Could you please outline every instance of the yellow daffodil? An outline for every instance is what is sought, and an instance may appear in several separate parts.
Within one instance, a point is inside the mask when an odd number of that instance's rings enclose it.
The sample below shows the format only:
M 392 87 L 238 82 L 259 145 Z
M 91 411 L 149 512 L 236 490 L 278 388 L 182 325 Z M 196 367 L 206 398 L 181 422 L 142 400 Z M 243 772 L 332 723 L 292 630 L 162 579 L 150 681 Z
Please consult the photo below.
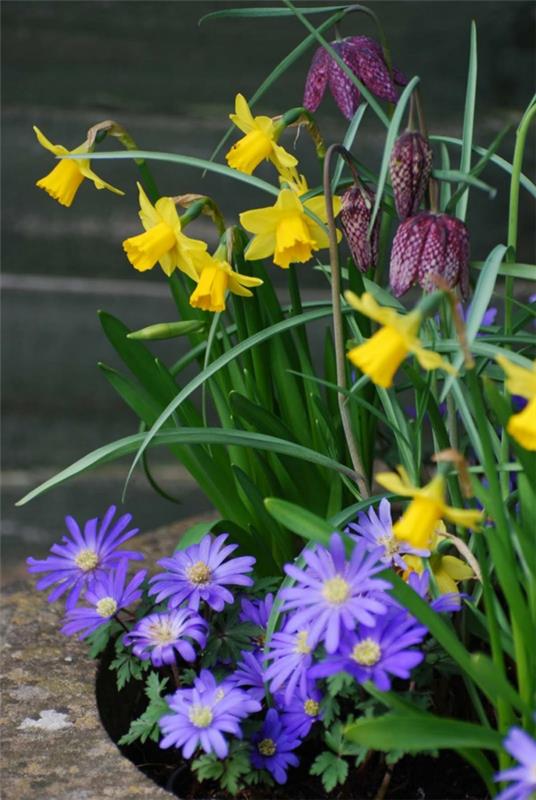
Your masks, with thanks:
M 230 167 L 248 174 L 252 173 L 262 160 L 268 159 L 280 170 L 294 166 L 298 163 L 296 158 L 287 152 L 277 141 L 282 130 L 270 117 L 264 116 L 253 117 L 247 102 L 242 94 L 237 94 L 235 102 L 235 114 L 229 115 L 232 122 L 247 135 L 235 143 L 226 155 L 226 159 Z
M 511 416 L 508 422 L 507 429 L 508 433 L 527 450 L 536 451 L 536 360 L 530 370 L 514 364 L 503 356 L 496 356 L 497 361 L 507 376 L 506 387 L 511 394 L 521 395 L 529 401 L 522 411 Z
M 215 256 L 204 253 L 202 257 L 197 261 L 199 270 L 198 284 L 190 298 L 190 305 L 207 311 L 217 312 L 225 310 L 225 295 L 228 290 L 233 294 L 251 298 L 252 294 L 247 287 L 255 287 L 263 284 L 263 280 L 234 272 L 228 262 Z
M 326 221 L 325 202 L 323 195 L 302 201 L 297 192 L 289 188 L 284 188 L 279 193 L 278 198 L 274 206 L 251 210 L 240 214 L 240 222 L 245 229 L 255 235 L 244 256 L 249 260 L 262 259 L 273 255 L 274 263 L 286 270 L 292 262 L 306 263 L 315 251 L 329 246 L 328 233 L 305 212 L 307 208 L 324 223 Z M 333 201 L 334 215 L 340 211 L 340 198 L 335 197 Z
M 483 511 L 476 510 L 460 509 L 448 506 L 445 501 L 446 491 L 446 481 L 444 475 L 438 474 L 425 486 L 421 488 L 412 485 L 404 468 L 398 466 L 398 474 L 393 472 L 386 472 L 377 474 L 376 479 L 379 484 L 394 493 L 406 497 L 413 497 L 412 501 L 402 516 L 393 527 L 393 533 L 398 538 L 409 542 L 413 547 L 421 549 L 429 549 L 439 521 L 445 519 L 462 527 L 474 528 L 482 521 Z
M 475 572 L 466 562 L 459 558 L 451 555 L 444 555 L 438 552 L 433 552 L 428 562 L 428 567 L 434 575 L 440 594 L 446 594 L 458 591 L 457 585 L 460 581 L 475 578 Z M 415 555 L 405 555 L 403 558 L 408 567 L 403 577 L 406 581 L 412 571 L 421 575 L 426 567 L 423 559 Z M 431 538 L 430 550 L 435 551 L 440 543 L 446 540 L 443 534 L 446 530 L 442 519 L 438 524 Z
M 138 182 L 140 210 L 139 216 L 146 232 L 123 241 L 123 248 L 131 264 L 139 271 L 145 271 L 151 269 L 159 262 L 166 275 L 170 276 L 176 267 L 197 282 L 199 270 L 196 264 L 208 248 L 205 242 L 189 238 L 182 232 L 180 221 L 174 201 L 169 197 L 161 197 L 153 207 L 140 184 Z
M 70 207 L 81 184 L 85 178 L 91 180 L 97 189 L 107 189 L 122 196 L 124 193 L 103 180 L 90 169 L 90 159 L 61 159 L 50 173 L 35 183 L 63 206 Z M 85 142 L 70 152 L 64 146 L 53 144 L 35 125 L 33 129 L 40 144 L 55 155 L 61 155 L 89 153 L 88 144 Z
M 359 312 L 383 325 L 372 337 L 362 344 L 350 350 L 347 355 L 350 361 L 371 379 L 375 384 L 388 389 L 392 384 L 395 373 L 402 362 L 410 353 L 415 355 L 420 365 L 427 371 L 440 368 L 451 373 L 455 372 L 452 366 L 438 354 L 423 347 L 417 335 L 422 319 L 420 312 L 415 310 L 405 315 L 398 314 L 394 309 L 380 306 L 371 294 L 365 293 L 360 297 L 349 291 L 345 295 L 347 302 Z

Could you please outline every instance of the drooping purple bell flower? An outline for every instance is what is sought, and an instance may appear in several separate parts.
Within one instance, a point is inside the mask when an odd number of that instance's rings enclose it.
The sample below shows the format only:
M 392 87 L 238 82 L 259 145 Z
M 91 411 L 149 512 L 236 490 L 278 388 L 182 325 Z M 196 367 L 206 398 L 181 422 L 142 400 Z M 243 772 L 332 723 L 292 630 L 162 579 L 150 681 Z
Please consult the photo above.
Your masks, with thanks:
M 356 184 L 348 189 L 342 197 L 342 204 L 339 218 L 354 261 L 357 267 L 363 272 L 376 265 L 378 257 L 381 212 L 378 213 L 369 238 L 368 231 L 375 199 L 375 193 L 363 184 Z
M 395 84 L 404 85 L 408 82 L 406 78 L 398 69 L 393 69 L 393 78 L 389 73 L 381 47 L 378 42 L 366 36 L 347 37 L 340 41 L 331 42 L 331 45 L 355 76 L 378 98 L 396 103 L 397 95 Z M 345 117 L 351 119 L 358 107 L 360 100 L 360 91 L 327 51 L 321 47 L 315 53 L 306 80 L 303 103 L 304 107 L 311 112 L 316 111 L 328 85 L 338 106 Z
M 431 147 L 427 138 L 417 131 L 406 131 L 396 141 L 392 150 L 389 167 L 391 183 L 393 190 L 396 210 L 401 221 L 416 214 L 427 187 L 431 172 L 433 155 Z
M 429 212 L 422 212 L 400 223 L 393 241 L 390 265 L 390 282 L 393 293 L 398 297 L 405 293 L 414 283 L 418 283 L 426 291 L 431 291 L 437 288 L 436 276 L 443 279 L 451 289 L 459 284 L 463 300 L 467 299 L 469 291 L 469 234 L 465 225 L 461 220 L 445 214 Z

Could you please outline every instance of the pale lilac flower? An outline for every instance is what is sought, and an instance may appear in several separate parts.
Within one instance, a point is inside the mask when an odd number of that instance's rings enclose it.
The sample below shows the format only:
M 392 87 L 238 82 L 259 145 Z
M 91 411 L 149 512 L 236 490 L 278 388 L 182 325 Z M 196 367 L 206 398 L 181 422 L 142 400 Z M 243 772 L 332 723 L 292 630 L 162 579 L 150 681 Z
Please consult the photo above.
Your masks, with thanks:
M 240 724 L 245 717 L 260 710 L 261 706 L 259 702 L 249 698 L 247 693 L 224 682 L 219 684 L 208 670 L 202 670 L 199 678 L 194 683 L 193 689 L 179 689 L 172 695 L 166 699 L 172 713 L 162 716 L 158 723 L 164 736 L 160 744 L 161 748 L 175 747 L 182 748 L 182 756 L 187 759 L 191 758 L 197 748 L 201 747 L 206 753 L 215 753 L 218 758 L 225 758 L 228 753 L 228 745 L 224 734 L 230 734 L 241 739 L 242 735 Z
M 80 633 L 79 639 L 83 639 L 116 616 L 120 610 L 129 606 L 141 598 L 142 590 L 139 588 L 146 576 L 146 570 L 139 570 L 125 587 L 128 567 L 128 559 L 123 559 L 115 570 L 108 571 L 102 579 L 96 579 L 86 591 L 84 600 L 92 606 L 80 606 L 68 611 L 65 618 L 65 623 L 61 632 L 67 635 L 75 633 Z
M 288 731 L 284 722 L 275 709 L 271 708 L 267 713 L 262 729 L 253 737 L 253 750 L 251 756 L 251 762 L 256 769 L 266 769 L 274 778 L 279 785 L 287 782 L 287 771 L 290 766 L 299 766 L 299 760 L 293 752 L 301 743 L 300 739 Z
M 214 539 L 208 533 L 199 543 L 190 546 L 182 551 L 176 551 L 171 558 L 164 558 L 156 563 L 168 570 L 151 578 L 149 595 L 155 595 L 157 604 L 168 599 L 170 608 L 174 608 L 187 601 L 189 609 L 197 611 L 201 602 L 205 602 L 216 611 L 221 611 L 226 603 L 231 603 L 235 600 L 226 585 L 253 586 L 253 580 L 244 574 L 252 571 L 255 561 L 254 557 L 241 557 L 225 561 L 228 556 L 236 549 L 237 545 L 223 545 L 229 534 L 221 534 Z
M 68 515 L 65 520 L 70 536 L 63 536 L 62 542 L 51 547 L 51 555 L 44 560 L 37 560 L 32 557 L 27 559 L 29 573 L 49 573 L 45 577 L 41 578 L 36 585 L 37 590 L 47 589 L 57 584 L 48 597 L 48 602 L 53 602 L 70 590 L 66 600 L 66 610 L 72 609 L 85 589 L 96 579 L 103 580 L 111 567 L 115 567 L 121 559 L 143 560 L 143 554 L 136 552 L 117 549 L 125 542 L 137 534 L 139 529 L 127 529 L 133 517 L 129 514 L 123 515 L 109 528 L 116 511 L 116 506 L 110 506 L 102 518 L 93 518 L 86 522 L 82 531 L 74 518 Z
M 287 631 L 307 630 L 313 642 L 323 639 L 327 652 L 332 654 L 337 649 L 343 629 L 352 630 L 358 622 L 373 626 L 376 615 L 386 613 L 386 604 L 380 600 L 382 593 L 392 585 L 382 579 L 373 579 L 373 575 L 385 568 L 379 560 L 381 548 L 370 551 L 367 542 L 357 542 L 347 561 L 343 542 L 339 534 L 332 534 L 329 550 L 320 546 L 302 552 L 307 567 L 303 570 L 293 565 L 285 565 L 285 572 L 297 581 L 295 586 L 281 590 L 282 611 L 294 611 L 287 624 Z
M 201 648 L 205 648 L 207 635 L 207 623 L 196 613 L 188 609 L 177 609 L 159 613 L 153 613 L 139 620 L 134 628 L 123 637 L 125 644 L 130 645 L 135 655 L 142 660 L 150 660 L 154 666 L 159 667 L 176 663 L 176 652 L 186 661 L 191 662 L 196 659 L 196 653 L 193 646 L 194 642 Z
M 270 689 L 273 693 L 285 685 L 285 699 L 289 703 L 298 684 L 302 692 L 306 691 L 307 683 L 307 672 L 312 664 L 314 651 L 317 643 L 312 640 L 307 629 L 290 632 L 286 626 L 284 630 L 273 634 L 267 646 L 264 657 L 268 661 L 273 661 L 265 673 L 265 680 L 270 683 Z
M 503 743 L 505 750 L 518 761 L 518 765 L 499 772 L 494 775 L 494 781 L 511 781 L 511 785 L 504 789 L 496 796 L 495 800 L 530 800 L 536 796 L 536 741 L 519 727 L 515 727 L 510 729 Z

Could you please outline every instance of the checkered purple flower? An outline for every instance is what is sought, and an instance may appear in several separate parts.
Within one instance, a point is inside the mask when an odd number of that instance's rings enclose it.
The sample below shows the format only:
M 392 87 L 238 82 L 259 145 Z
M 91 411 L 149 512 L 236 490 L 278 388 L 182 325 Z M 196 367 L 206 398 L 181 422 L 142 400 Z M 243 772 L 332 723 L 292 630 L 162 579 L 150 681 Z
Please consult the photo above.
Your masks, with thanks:
M 96 579 L 103 580 L 111 568 L 116 566 L 121 559 L 143 560 L 143 554 L 133 551 L 118 550 L 119 547 L 138 533 L 138 528 L 127 529 L 133 517 L 128 513 L 120 517 L 111 525 L 116 509 L 113 505 L 106 512 L 102 519 L 94 518 L 85 523 L 82 531 L 74 518 L 68 515 L 64 520 L 70 535 L 63 536 L 61 544 L 53 544 L 50 551 L 52 555 L 43 560 L 37 560 L 32 557 L 27 559 L 29 573 L 49 573 L 36 583 L 37 590 L 47 589 L 56 585 L 48 597 L 48 602 L 53 602 L 67 592 L 66 610 L 73 609 L 86 588 L 90 586 Z
M 287 771 L 290 766 L 298 767 L 299 760 L 293 751 L 302 743 L 294 733 L 289 732 L 284 721 L 272 707 L 268 711 L 262 728 L 253 738 L 254 747 L 251 756 L 251 762 L 256 769 L 266 769 L 274 778 L 279 785 L 287 782 Z
M 250 698 L 247 693 L 224 682 L 219 684 L 208 670 L 202 670 L 198 679 L 195 680 L 193 689 L 179 689 L 167 699 L 171 713 L 164 716 L 158 721 L 164 737 L 160 743 L 161 748 L 175 747 L 182 748 L 182 756 L 189 760 L 199 746 L 207 753 L 215 753 L 218 758 L 225 758 L 228 753 L 228 745 L 224 734 L 231 734 L 241 739 L 242 735 L 240 724 L 245 717 L 260 710 L 261 706 L 259 702 Z
M 339 534 L 332 534 L 329 549 L 318 546 L 314 549 L 307 549 L 302 553 L 307 568 L 301 569 L 293 565 L 285 565 L 285 572 L 296 581 L 295 586 L 281 590 L 282 610 L 294 612 L 287 623 L 287 631 L 307 630 L 313 643 L 323 639 L 328 654 L 337 651 L 342 631 L 354 629 L 357 623 L 374 625 L 376 615 L 385 613 L 386 605 L 381 598 L 382 593 L 391 588 L 391 583 L 371 577 L 384 568 L 380 560 L 381 548 L 370 551 L 368 542 L 358 541 L 347 560 L 343 542 Z
M 232 603 L 234 599 L 232 593 L 226 588 L 228 585 L 253 586 L 253 580 L 244 574 L 251 572 L 255 561 L 253 557 L 240 557 L 226 561 L 227 557 L 236 549 L 237 545 L 224 545 L 229 534 L 222 534 L 214 538 L 209 533 L 197 544 L 192 545 L 181 551 L 176 551 L 172 557 L 162 559 L 156 563 L 168 570 L 151 578 L 149 594 L 156 596 L 157 603 L 167 600 L 170 608 L 176 608 L 185 601 L 190 609 L 197 611 L 202 601 L 216 611 L 221 611 L 226 603 Z
M 495 800 L 530 800 L 536 796 L 536 741 L 520 728 L 516 727 L 510 729 L 503 743 L 505 750 L 518 761 L 518 765 L 499 772 L 494 775 L 494 781 L 511 781 L 510 785 L 497 794 Z
M 150 660 L 154 666 L 159 667 L 176 663 L 176 654 L 186 661 L 193 662 L 196 658 L 196 653 L 193 645 L 197 644 L 201 649 L 205 647 L 207 635 L 207 623 L 198 614 L 187 609 L 176 609 L 161 613 L 153 613 L 141 619 L 131 631 L 124 636 L 124 642 L 131 647 L 135 655 L 142 660 Z
M 139 570 L 130 581 L 126 584 L 128 565 L 128 559 L 123 559 L 115 569 L 108 572 L 101 578 L 96 579 L 86 591 L 84 600 L 92 606 L 80 606 L 68 611 L 65 618 L 65 623 L 61 631 L 68 636 L 78 632 L 80 640 L 85 638 L 114 617 L 120 610 L 129 606 L 140 599 L 142 594 L 140 587 L 146 575 L 146 570 Z
M 379 237 L 381 218 L 381 210 L 376 216 L 375 222 L 369 237 L 368 231 L 375 199 L 375 193 L 363 184 L 351 186 L 342 196 L 340 213 L 339 218 L 354 262 L 360 271 L 364 272 L 377 264 L 379 249 Z
M 397 214 L 401 220 L 416 214 L 425 193 L 431 173 L 433 153 L 427 138 L 417 131 L 405 131 L 396 141 L 392 150 L 389 167 L 391 182 Z

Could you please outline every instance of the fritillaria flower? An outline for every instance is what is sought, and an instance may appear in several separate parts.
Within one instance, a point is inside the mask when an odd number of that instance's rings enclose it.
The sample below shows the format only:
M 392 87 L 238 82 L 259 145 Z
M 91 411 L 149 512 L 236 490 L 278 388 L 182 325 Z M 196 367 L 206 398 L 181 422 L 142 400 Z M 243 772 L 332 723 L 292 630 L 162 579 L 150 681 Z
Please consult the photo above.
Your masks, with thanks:
M 436 278 L 441 278 L 451 289 L 459 284 L 462 296 L 465 300 L 469 292 L 469 235 L 467 229 L 462 221 L 449 215 L 430 212 L 422 212 L 400 223 L 393 241 L 390 264 L 390 282 L 393 293 L 398 297 L 405 293 L 416 282 L 427 292 L 437 289 Z
M 276 143 L 283 128 L 268 116 L 261 116 L 253 117 L 247 102 L 242 94 L 237 94 L 235 102 L 235 114 L 230 115 L 231 121 L 246 135 L 233 145 L 226 155 L 226 159 L 230 167 L 251 175 L 262 160 L 270 160 L 279 171 L 294 167 L 298 162 L 296 158 L 290 154 L 281 146 Z
M 91 158 L 86 159 L 72 159 L 62 158 L 48 175 L 37 181 L 36 185 L 65 207 L 70 207 L 80 186 L 84 179 L 90 179 L 98 190 L 105 188 L 119 195 L 124 195 L 124 192 L 104 181 L 90 169 Z M 87 141 L 71 151 L 67 150 L 64 146 L 53 143 L 34 125 L 33 129 L 40 144 L 55 155 L 60 156 L 90 153 Z
M 508 433 L 527 450 L 536 451 L 536 361 L 533 362 L 532 369 L 523 368 L 511 362 L 505 356 L 497 356 L 497 361 L 507 376 L 506 387 L 511 394 L 518 395 L 529 401 L 522 411 L 510 417 L 507 426 Z
M 393 147 L 390 160 L 389 169 L 396 210 L 399 217 L 402 221 L 417 213 L 420 204 L 424 196 L 431 173 L 433 154 L 428 139 L 418 132 L 408 130 L 397 139 Z
M 109 570 L 125 558 L 133 560 L 143 560 L 143 554 L 133 551 L 118 550 L 120 546 L 138 533 L 139 529 L 129 527 L 133 516 L 129 514 L 122 515 L 112 526 L 112 522 L 117 507 L 111 506 L 101 519 L 93 518 L 85 523 L 82 531 L 74 517 L 66 516 L 65 521 L 70 536 L 64 536 L 60 544 L 54 544 L 51 548 L 51 555 L 43 560 L 37 560 L 32 557 L 27 559 L 29 573 L 49 573 L 38 581 L 36 588 L 40 590 L 56 586 L 48 597 L 48 602 L 53 602 L 67 592 L 66 609 L 74 608 L 83 591 L 96 580 L 104 580 Z
M 225 298 L 228 290 L 233 294 L 245 297 L 252 297 L 252 292 L 246 287 L 255 287 L 264 283 L 261 279 L 241 274 L 234 271 L 229 263 L 223 259 L 216 256 L 211 256 L 207 253 L 203 253 L 196 259 L 196 264 L 199 271 L 196 287 L 189 299 L 190 306 L 213 312 L 220 312 L 225 310 Z
M 207 624 L 198 614 L 187 609 L 177 609 L 161 613 L 153 613 L 141 619 L 131 631 L 123 637 L 125 644 L 130 645 L 135 655 L 142 660 L 150 660 L 154 666 L 159 667 L 176 663 L 176 652 L 186 661 L 193 662 L 197 656 L 192 643 L 204 649 L 206 642 Z
M 376 265 L 378 259 L 381 213 L 377 213 L 374 225 L 369 236 L 368 231 L 375 199 L 375 193 L 367 187 L 360 183 L 349 188 L 342 197 L 341 204 L 340 221 L 354 261 L 357 267 L 363 272 Z
M 510 729 L 503 743 L 505 750 L 520 763 L 517 765 L 501 771 L 494 775 L 495 782 L 511 781 L 510 785 L 504 789 L 496 796 L 495 800 L 530 800 L 536 795 L 536 741 L 518 726 Z
M 392 79 L 386 64 L 381 46 L 372 38 L 361 35 L 333 42 L 331 46 L 354 75 L 378 98 L 396 103 L 397 95 L 395 84 L 404 85 L 408 82 L 404 75 L 394 68 Z M 311 112 L 316 111 L 328 86 L 340 110 L 347 119 L 351 119 L 358 107 L 361 95 L 357 87 L 327 51 L 321 47 L 315 53 L 306 80 L 303 103 L 304 107 Z
M 294 732 L 289 732 L 284 721 L 275 709 L 271 707 L 268 711 L 262 728 L 253 738 L 254 747 L 251 756 L 251 762 L 256 769 L 266 769 L 273 777 L 278 784 L 284 784 L 287 780 L 287 771 L 290 766 L 299 766 L 299 760 L 293 751 L 302 743 Z

